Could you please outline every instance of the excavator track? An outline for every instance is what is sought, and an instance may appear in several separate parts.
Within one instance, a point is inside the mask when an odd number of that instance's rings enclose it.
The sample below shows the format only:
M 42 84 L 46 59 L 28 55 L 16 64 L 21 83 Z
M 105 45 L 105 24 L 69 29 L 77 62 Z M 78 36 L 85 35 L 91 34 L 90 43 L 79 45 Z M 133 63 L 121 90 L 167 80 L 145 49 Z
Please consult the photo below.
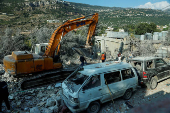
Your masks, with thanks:
M 19 87 L 23 90 L 26 90 L 27 89 L 36 87 L 48 84 L 57 82 L 63 80 L 67 77 L 73 72 L 74 72 L 76 68 L 71 68 L 73 69 L 64 69 L 56 70 L 48 72 L 42 72 L 38 74 L 34 74 L 30 76 L 32 77 L 22 77 L 19 83 Z

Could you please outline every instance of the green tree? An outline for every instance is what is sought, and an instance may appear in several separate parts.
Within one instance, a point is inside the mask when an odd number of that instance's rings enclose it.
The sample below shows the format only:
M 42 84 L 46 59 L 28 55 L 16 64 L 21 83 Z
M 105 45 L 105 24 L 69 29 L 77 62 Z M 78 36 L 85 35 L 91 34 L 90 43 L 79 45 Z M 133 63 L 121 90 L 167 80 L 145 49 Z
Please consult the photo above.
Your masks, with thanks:
M 156 26 L 156 24 L 154 23 L 149 23 L 151 24 L 145 23 L 141 23 L 137 25 L 135 31 L 136 34 L 138 35 L 142 35 L 146 33 L 152 33 L 156 31 L 157 31 Z
M 162 32 L 163 31 L 168 31 L 168 26 L 167 28 L 163 28 Z
M 95 34 L 95 35 L 100 36 L 106 32 L 104 31 L 108 28 L 101 23 L 98 23 L 96 27 Z
M 135 25 L 131 24 L 129 25 L 123 26 L 123 28 L 125 32 L 134 33 L 135 29 Z
M 5 0 L 0 0 L 0 11 L 2 11 L 5 6 L 3 2 Z
M 24 12 L 23 14 L 25 18 L 29 17 L 29 13 L 28 12 Z
M 137 25 L 135 30 L 135 34 L 140 35 L 142 35 L 146 33 L 147 32 L 148 24 L 146 23 L 141 23 Z
M 155 23 L 152 23 L 148 24 L 147 32 L 150 33 L 152 33 L 156 31 L 156 24 Z

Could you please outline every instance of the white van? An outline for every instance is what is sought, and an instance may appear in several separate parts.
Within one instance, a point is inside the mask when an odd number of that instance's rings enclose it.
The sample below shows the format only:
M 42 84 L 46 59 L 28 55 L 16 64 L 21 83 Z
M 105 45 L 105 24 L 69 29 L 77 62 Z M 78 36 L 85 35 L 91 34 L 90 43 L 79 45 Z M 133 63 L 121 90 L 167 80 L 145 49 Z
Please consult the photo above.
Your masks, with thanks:
M 73 112 L 79 112 L 87 109 L 87 112 L 92 113 L 97 113 L 100 109 L 100 104 L 112 100 L 112 96 L 113 98 L 114 99 L 123 96 L 125 100 L 126 99 L 131 99 L 129 98 L 132 96 L 132 92 L 137 89 L 136 88 L 138 84 L 138 78 L 134 68 L 128 63 L 121 62 L 121 63 L 110 61 L 112 62 L 107 62 L 95 64 L 84 66 L 82 70 L 75 72 L 74 72 L 62 82 L 62 98 L 67 107 Z

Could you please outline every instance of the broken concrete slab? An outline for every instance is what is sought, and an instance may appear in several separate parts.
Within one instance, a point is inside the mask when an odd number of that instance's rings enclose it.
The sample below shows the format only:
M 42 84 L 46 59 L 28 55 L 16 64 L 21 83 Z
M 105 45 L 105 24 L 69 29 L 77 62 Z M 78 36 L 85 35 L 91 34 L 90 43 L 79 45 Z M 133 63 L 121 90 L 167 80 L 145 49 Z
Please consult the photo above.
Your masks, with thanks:
M 49 107 L 53 106 L 57 104 L 55 100 L 52 98 L 48 98 L 46 102 L 46 103 L 45 107 Z
M 30 113 L 41 113 L 38 107 L 34 107 L 30 109 Z
M 55 88 L 61 87 L 61 83 L 56 83 L 55 87 L 57 87 Z

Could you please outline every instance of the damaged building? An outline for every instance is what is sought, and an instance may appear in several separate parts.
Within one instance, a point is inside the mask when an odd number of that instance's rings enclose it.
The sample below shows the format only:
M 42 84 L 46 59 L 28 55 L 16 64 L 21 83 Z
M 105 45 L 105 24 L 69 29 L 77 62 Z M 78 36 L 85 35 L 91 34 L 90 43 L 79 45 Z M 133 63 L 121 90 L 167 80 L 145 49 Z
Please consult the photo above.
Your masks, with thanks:
M 120 32 L 106 31 L 106 35 L 98 36 L 95 37 L 96 43 L 96 44 L 98 48 L 101 52 L 107 52 L 105 53 L 112 55 L 110 56 L 115 56 L 115 53 L 116 55 L 119 51 L 123 51 L 119 49 L 123 49 L 121 48 L 126 49 L 128 48 L 127 37 L 129 36 L 128 32 Z
M 123 50 L 128 50 L 130 51 L 129 47 L 129 43 L 128 39 L 130 36 L 131 35 L 127 32 L 114 32 L 113 30 L 107 29 L 106 32 L 106 34 L 102 34 L 102 36 L 95 36 L 96 46 L 97 46 L 97 50 L 101 52 L 107 52 L 105 53 L 109 56 L 117 57 L 117 55 L 120 51 L 122 53 Z M 147 33 L 143 35 L 135 35 L 133 36 L 141 41 L 141 43 L 145 43 L 147 39 L 148 40 L 153 44 L 153 46 L 157 49 L 158 49 L 162 43 L 162 41 L 165 41 L 168 33 L 168 31 L 164 31 L 160 32 L 154 32 L 153 34 L 151 33 Z

